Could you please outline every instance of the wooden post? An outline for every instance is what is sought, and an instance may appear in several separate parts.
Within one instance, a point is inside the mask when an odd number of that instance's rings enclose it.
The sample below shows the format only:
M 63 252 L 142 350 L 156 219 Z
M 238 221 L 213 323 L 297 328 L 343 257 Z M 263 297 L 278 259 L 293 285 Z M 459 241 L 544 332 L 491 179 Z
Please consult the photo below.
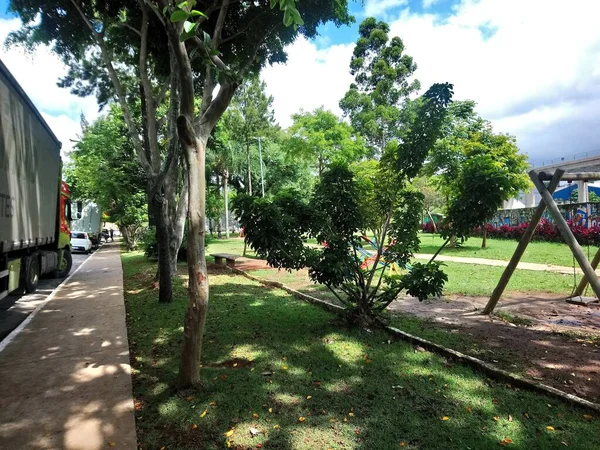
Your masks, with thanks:
M 530 220 L 529 224 L 518 245 L 511 259 L 505 269 L 483 312 L 485 314 L 491 314 L 504 291 L 508 283 L 527 247 L 546 208 L 546 204 L 543 197 Z M 553 194 L 560 181 L 562 172 L 558 173 L 555 172 L 548 186 L 548 191 Z
M 587 277 L 584 275 L 581 280 L 579 284 L 573 294 L 573 297 L 582 296 L 583 293 L 588 283 Z M 594 257 L 591 263 L 592 268 L 595 270 L 600 262 L 600 248 L 599 248 Z
M 536 170 L 530 171 L 530 177 L 538 189 L 545 201 L 549 210 L 553 217 L 555 222 L 567 244 L 569 245 L 574 256 L 588 280 L 597 298 L 600 298 L 600 281 L 596 275 L 595 271 L 591 266 L 579 244 L 573 235 L 566 221 L 559 210 L 551 195 L 542 181 L 538 178 Z M 558 169 L 555 173 L 560 171 L 562 169 Z

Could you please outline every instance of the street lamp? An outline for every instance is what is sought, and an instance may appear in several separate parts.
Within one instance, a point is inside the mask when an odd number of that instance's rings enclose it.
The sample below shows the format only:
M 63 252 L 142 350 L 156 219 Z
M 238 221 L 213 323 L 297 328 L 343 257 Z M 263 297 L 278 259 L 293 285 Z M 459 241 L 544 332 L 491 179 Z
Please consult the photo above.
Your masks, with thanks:
M 264 174 L 263 165 L 262 152 L 261 141 L 261 137 L 255 137 L 253 138 L 258 140 L 259 155 L 260 163 L 261 183 L 262 197 L 266 196 L 265 195 L 264 188 Z

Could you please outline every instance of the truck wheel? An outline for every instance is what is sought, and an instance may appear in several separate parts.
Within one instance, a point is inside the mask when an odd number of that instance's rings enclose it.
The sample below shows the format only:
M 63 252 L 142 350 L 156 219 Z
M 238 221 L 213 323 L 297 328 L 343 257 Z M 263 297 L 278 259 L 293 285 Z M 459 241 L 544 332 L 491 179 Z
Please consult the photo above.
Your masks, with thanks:
M 25 288 L 27 293 L 32 293 L 36 291 L 38 285 L 40 274 L 40 267 L 38 258 L 36 254 L 35 254 L 27 258 L 25 278 Z
M 70 250 L 66 249 L 62 251 L 62 258 L 59 262 L 59 266 L 58 270 L 54 271 L 54 278 L 62 278 L 66 277 L 69 273 L 72 267 L 72 256 Z

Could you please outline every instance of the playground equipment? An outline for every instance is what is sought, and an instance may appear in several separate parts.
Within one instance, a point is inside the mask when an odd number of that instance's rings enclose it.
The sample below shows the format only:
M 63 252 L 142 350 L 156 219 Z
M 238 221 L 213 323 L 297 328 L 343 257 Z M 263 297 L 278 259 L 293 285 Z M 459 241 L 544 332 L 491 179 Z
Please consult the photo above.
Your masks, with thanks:
M 581 247 L 573 235 L 566 221 L 560 212 L 552 196 L 560 181 L 581 181 L 600 180 L 600 172 L 565 173 L 565 169 L 559 168 L 554 173 L 532 170 L 528 174 L 542 197 L 538 206 L 531 219 L 529 224 L 490 298 L 483 312 L 485 314 L 491 314 L 500 298 L 526 249 L 546 208 L 549 210 L 560 232 L 573 254 L 584 274 L 583 278 L 578 286 L 567 300 L 571 303 L 582 304 L 597 302 L 600 297 L 600 280 L 594 271 L 600 262 L 600 248 L 590 264 Z M 588 300 L 580 297 L 588 283 L 589 283 L 597 298 Z M 543 181 L 549 181 L 548 186 Z
M 370 252 L 360 245 L 353 246 L 361 258 L 361 269 L 366 269 L 377 261 L 377 256 L 379 251 L 379 247 L 375 239 L 371 239 L 364 235 L 361 235 L 361 239 L 374 249 L 376 252 Z M 385 267 L 389 265 L 390 269 L 395 274 L 400 274 L 402 270 L 410 270 L 411 268 L 409 264 L 401 268 L 397 263 L 388 264 L 383 257 L 380 257 L 377 263 L 378 268 L 385 269 Z M 381 252 L 385 253 L 386 247 L 384 247 Z

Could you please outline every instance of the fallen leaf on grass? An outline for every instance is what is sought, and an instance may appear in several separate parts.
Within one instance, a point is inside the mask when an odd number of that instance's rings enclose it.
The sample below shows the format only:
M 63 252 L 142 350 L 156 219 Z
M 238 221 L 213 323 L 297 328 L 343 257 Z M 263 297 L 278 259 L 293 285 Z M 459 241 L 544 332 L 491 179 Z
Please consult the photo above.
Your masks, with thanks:
M 210 402 L 209 405 L 209 406 L 214 407 L 216 406 L 216 402 L 212 401 L 214 402 Z
M 471 414 L 472 412 L 472 408 L 469 406 L 467 406 L 466 409 L 467 413 Z
M 194 399 L 194 396 L 191 395 L 185 398 L 187 399 L 185 400 L 190 401 Z
M 109 441 L 108 446 L 113 447 L 117 446 L 116 445 L 116 443 L 114 442 L 110 442 Z
M 442 420 L 444 421 L 448 421 L 449 419 L 449 417 L 447 416 L 443 416 Z
M 224 381 L 227 380 L 228 376 L 227 378 L 227 375 L 220 375 L 219 378 Z
M 233 435 L 234 431 L 234 429 L 231 429 L 229 430 L 223 434 L 224 436 L 229 437 Z
M 284 366 L 281 367 L 283 371 L 284 370 L 288 370 L 288 367 L 284 365 Z
M 260 449 L 261 447 L 262 449 L 262 443 L 261 445 L 260 443 L 256 445 L 256 448 Z
M 273 429 L 280 429 L 280 426 L 277 424 L 273 426 Z
M 298 418 L 299 423 L 300 422 L 304 422 L 306 420 L 304 416 L 303 418 L 302 416 Z
M 348 415 L 348 416 L 353 417 L 356 415 L 352 412 L 351 411 Z
M 568 447 L 568 443 L 564 441 L 561 441 L 561 444 Z
M 312 398 L 313 397 L 309 395 L 305 398 L 308 400 Z
M 250 426 L 249 431 L 252 437 L 254 437 L 262 432 L 256 428 Z
M 554 431 L 554 427 L 550 426 L 548 426 L 545 428 L 549 431 Z
M 258 419 L 259 417 L 260 416 L 256 413 L 253 413 L 253 418 L 254 418 Z
M 401 447 L 405 447 L 405 445 L 406 445 L 404 441 L 403 441 L 399 443 L 400 448 Z
M 273 409 L 272 411 L 272 408 L 268 408 L 268 412 L 271 413 L 272 413 Z
M 495 416 L 492 418 L 496 421 L 499 421 L 500 417 L 499 419 L 499 416 Z
M 195 424 L 192 424 L 191 428 L 194 430 L 198 428 L 198 425 L 194 423 Z
M 206 415 L 208 411 L 208 410 L 205 409 L 201 414 L 200 416 L 201 418 L 206 416 Z
M 588 414 L 584 414 L 583 417 L 584 419 L 589 421 L 593 420 L 593 416 Z
M 505 438 L 497 443 L 500 444 L 498 445 L 505 446 L 512 443 L 512 439 L 508 438 Z
M 227 448 L 231 448 L 232 446 L 233 441 L 229 440 L 226 441 Z
M 508 417 L 508 421 L 511 422 L 513 421 L 513 419 L 512 415 L 509 415 Z
M 262 372 L 261 375 L 266 376 L 271 376 L 272 374 L 272 372 L 270 371 L 264 371 L 266 372 Z

